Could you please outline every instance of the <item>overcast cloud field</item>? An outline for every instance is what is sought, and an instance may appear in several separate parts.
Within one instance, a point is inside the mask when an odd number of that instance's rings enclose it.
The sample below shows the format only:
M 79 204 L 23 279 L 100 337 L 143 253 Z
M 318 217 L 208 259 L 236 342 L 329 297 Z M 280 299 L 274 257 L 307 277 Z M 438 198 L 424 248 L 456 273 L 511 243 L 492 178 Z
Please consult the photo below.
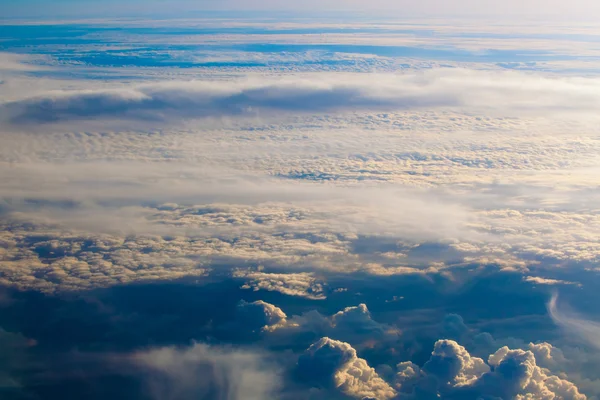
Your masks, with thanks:
M 195 400 L 476 399 L 567 400 L 600 399 L 600 5 L 590 1 L 493 0 L 442 2 L 308 0 L 300 4 L 269 1 L 188 1 L 0 0 L 0 400 Z

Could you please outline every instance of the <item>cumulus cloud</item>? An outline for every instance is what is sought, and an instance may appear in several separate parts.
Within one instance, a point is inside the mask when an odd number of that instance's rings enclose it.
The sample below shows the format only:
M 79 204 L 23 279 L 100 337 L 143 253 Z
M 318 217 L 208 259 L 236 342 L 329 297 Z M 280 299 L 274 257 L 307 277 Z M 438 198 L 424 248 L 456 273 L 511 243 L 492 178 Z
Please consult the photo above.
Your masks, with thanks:
M 426 107 L 469 107 L 484 108 L 499 107 L 508 112 L 546 110 L 594 111 L 600 107 L 600 98 L 597 94 L 600 82 L 593 79 L 566 79 L 532 78 L 525 74 L 511 73 L 491 73 L 476 71 L 435 70 L 415 75 L 387 76 L 320 76 L 308 78 L 286 78 L 273 81 L 215 82 L 206 81 L 161 83 L 111 90 L 53 92 L 0 105 L 0 115 L 6 121 L 16 124 L 59 122 L 65 120 L 94 118 L 159 120 L 183 118 L 215 117 L 229 115 L 254 115 L 258 112 L 282 111 L 297 112 L 325 112 L 345 110 L 389 110 Z
M 513 351 L 507 347 L 503 347 L 489 357 L 489 364 L 493 367 L 493 371 L 485 374 L 477 384 L 481 387 L 482 391 L 507 398 L 536 399 L 561 399 L 584 400 L 586 396 L 579 393 L 578 388 L 572 383 L 553 375 L 548 375 L 547 371 L 538 366 L 533 352 L 519 349 Z
M 331 322 L 334 329 L 341 335 L 355 335 L 362 336 L 367 339 L 376 340 L 381 340 L 387 335 L 393 338 L 399 336 L 399 330 L 385 324 L 378 323 L 372 319 L 370 312 L 365 304 L 359 304 L 358 306 L 352 307 L 348 307 L 331 316 Z
M 465 348 L 453 340 L 439 340 L 435 345 L 430 359 L 422 369 L 412 363 L 402 363 L 398 365 L 395 380 L 395 387 L 399 389 L 402 395 L 411 396 L 415 395 L 419 398 L 439 397 L 460 398 L 507 398 L 540 400 L 561 399 L 582 400 L 587 399 L 572 382 L 552 374 L 537 364 L 534 352 L 544 358 L 546 364 L 552 356 L 551 346 L 539 345 L 532 345 L 532 351 L 519 349 L 513 350 L 503 347 L 490 356 L 486 364 L 483 359 L 471 356 Z M 553 362 L 562 361 L 558 359 Z
M 423 367 L 424 371 L 439 378 L 442 385 L 447 384 L 453 387 L 467 386 L 473 384 L 480 376 L 489 371 L 489 368 L 482 359 L 471 356 L 464 347 L 460 346 L 457 342 L 450 340 L 441 340 L 436 342 L 430 359 Z
M 531 346 L 532 350 L 511 349 L 503 347 L 490 356 L 487 363 L 483 359 L 471 356 L 463 346 L 452 340 L 440 340 L 435 343 L 431 357 L 422 368 L 411 362 L 402 362 L 397 365 L 393 374 L 385 373 L 385 377 L 389 383 L 372 369 L 365 360 L 358 357 L 355 350 L 349 344 L 324 337 L 309 347 L 298 361 L 298 372 L 303 379 L 322 388 L 329 389 L 337 389 L 348 396 L 359 399 L 450 398 L 489 398 L 545 400 L 557 399 L 568 400 L 585 400 L 586 396 L 580 393 L 577 386 L 563 377 L 553 375 L 546 369 L 538 365 L 535 354 L 544 359 L 542 363 L 561 362 L 561 357 L 553 359 L 558 353 L 552 351 L 552 346 L 543 344 Z
M 188 348 L 181 348 L 169 347 L 152 349 L 135 353 L 129 356 L 129 361 L 143 372 L 150 397 L 157 400 L 168 399 L 181 399 L 204 398 L 230 400 L 240 400 L 244 399 L 261 400 L 274 397 L 279 387 L 280 379 L 277 369 L 268 364 L 260 354 L 247 351 L 223 348 L 201 344 L 195 344 Z
M 261 330 L 264 331 L 271 332 L 277 329 L 288 326 L 287 315 L 278 307 L 260 300 L 251 303 L 243 301 L 238 305 L 239 314 L 241 314 L 243 321 L 246 321 L 250 326 L 259 325 Z
M 348 307 L 330 316 L 323 315 L 314 309 L 299 315 L 294 315 L 283 321 L 277 322 L 267 331 L 281 335 L 278 339 L 295 334 L 299 336 L 309 332 L 317 337 L 326 336 L 349 343 L 360 350 L 366 348 L 372 349 L 377 348 L 385 351 L 401 339 L 401 331 L 396 326 L 379 322 L 373 319 L 369 310 L 364 303 L 357 306 Z
M 298 373 L 309 382 L 317 384 L 325 388 L 336 389 L 353 398 L 360 399 L 392 399 L 396 394 L 395 390 L 380 377 L 368 364 L 364 359 L 358 357 L 355 349 L 347 343 L 325 337 L 310 346 L 298 361 Z

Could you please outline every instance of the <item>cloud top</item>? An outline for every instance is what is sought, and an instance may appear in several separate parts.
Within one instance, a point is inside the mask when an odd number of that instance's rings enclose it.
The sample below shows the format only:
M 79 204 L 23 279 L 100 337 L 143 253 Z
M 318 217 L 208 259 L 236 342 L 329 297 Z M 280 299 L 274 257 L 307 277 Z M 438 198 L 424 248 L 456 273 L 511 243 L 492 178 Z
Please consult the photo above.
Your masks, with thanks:
M 13 124 L 32 124 L 60 122 L 76 119 L 91 120 L 96 118 L 158 120 L 230 116 L 256 116 L 262 113 L 289 112 L 304 112 L 309 113 L 362 110 L 393 110 L 426 107 L 469 107 L 493 109 L 509 112 L 518 112 L 546 110 L 569 111 L 597 111 L 600 107 L 600 79 L 540 78 L 512 72 L 504 73 L 467 70 L 436 70 L 417 74 L 397 75 L 323 75 L 308 77 L 294 77 L 221 83 L 207 81 L 169 82 L 113 89 L 62 91 L 48 92 L 2 104 L 0 108 L 0 118 Z

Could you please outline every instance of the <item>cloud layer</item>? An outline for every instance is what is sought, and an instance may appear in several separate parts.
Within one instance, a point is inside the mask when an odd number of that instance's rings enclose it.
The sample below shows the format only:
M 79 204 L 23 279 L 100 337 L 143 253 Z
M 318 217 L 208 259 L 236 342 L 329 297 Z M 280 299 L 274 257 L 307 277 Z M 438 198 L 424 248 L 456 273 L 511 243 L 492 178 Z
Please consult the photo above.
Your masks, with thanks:
M 0 118 L 14 124 L 34 124 L 66 121 L 75 119 L 92 120 L 97 118 L 155 120 L 231 116 L 253 116 L 281 111 L 308 113 L 376 109 L 382 111 L 429 107 L 462 108 L 466 107 L 491 110 L 497 108 L 496 112 L 514 113 L 547 111 L 594 112 L 600 108 L 599 81 L 592 79 L 539 78 L 517 73 L 493 73 L 464 70 L 435 70 L 419 74 L 355 76 L 311 76 L 262 81 L 251 80 L 223 83 L 197 81 L 193 82 L 171 82 L 108 90 L 69 91 L 51 92 L 3 104 L 0 109 Z
M 61 393 L 88 399 L 298 399 L 458 399 L 579 400 L 600 395 L 600 360 L 594 311 L 599 285 L 600 192 L 598 188 L 600 120 L 597 35 L 593 27 L 511 26 L 446 24 L 299 21 L 211 21 L 188 19 L 174 27 L 163 21 L 128 21 L 125 25 L 25 25 L 0 29 L 2 48 L 25 55 L 0 55 L 0 327 L 0 397 L 52 398 Z M 546 299 L 554 288 L 583 312 L 581 317 Z

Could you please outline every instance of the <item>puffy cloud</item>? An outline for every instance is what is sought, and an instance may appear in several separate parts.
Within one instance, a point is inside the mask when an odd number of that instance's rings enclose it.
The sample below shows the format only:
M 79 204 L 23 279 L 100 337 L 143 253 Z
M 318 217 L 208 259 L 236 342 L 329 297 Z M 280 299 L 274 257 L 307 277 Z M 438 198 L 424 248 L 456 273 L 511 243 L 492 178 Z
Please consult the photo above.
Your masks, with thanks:
M 328 317 L 315 310 L 311 310 L 298 315 L 287 316 L 280 308 L 262 301 L 251 303 L 242 302 L 238 308 L 239 322 L 245 328 L 258 329 L 267 334 L 264 338 L 266 344 L 280 346 L 295 347 L 319 337 L 328 337 L 348 343 L 359 350 L 366 349 L 373 353 L 387 353 L 401 338 L 401 331 L 393 325 L 390 325 L 373 320 L 370 312 L 365 304 L 353 307 L 348 307 Z
M 453 387 L 467 386 L 473 384 L 480 376 L 489 371 L 489 368 L 482 359 L 471 356 L 464 347 L 460 346 L 457 342 L 450 340 L 440 340 L 435 343 L 431 358 L 423 367 L 424 371 L 439 378 L 442 384 L 447 384 Z
M 37 225 L 37 233 L 31 236 L 24 224 L 18 223 L 3 226 L 13 226 L 0 236 L 5 245 L 0 253 L 0 270 L 4 271 L 0 279 L 0 283 L 21 288 L 32 288 L 43 291 L 74 290 L 96 287 L 104 287 L 138 281 L 147 281 L 170 280 L 187 277 L 201 277 L 207 275 L 207 269 L 189 257 L 191 241 L 183 238 L 168 238 L 152 235 L 129 237 L 68 231 L 52 226 Z
M 550 368 L 550 365 L 565 362 L 564 356 L 561 351 L 553 346 L 549 343 L 545 342 L 539 343 L 530 343 L 527 349 L 534 354 L 537 364 L 545 368 Z
M 582 400 L 587 399 L 573 383 L 551 373 L 537 364 L 535 352 L 542 359 L 542 363 L 562 362 L 560 355 L 547 344 L 530 345 L 531 351 L 519 349 L 512 350 L 505 346 L 490 355 L 487 365 L 482 359 L 470 355 L 467 350 L 456 342 L 451 340 L 441 340 L 436 342 L 430 359 L 421 369 L 411 362 L 398 364 L 395 385 L 402 395 L 414 395 L 434 398 L 447 396 L 451 398 L 458 396 L 462 398 L 507 398 L 539 400 L 561 399 L 566 400 Z
M 498 348 L 520 349 L 531 352 L 535 359 L 535 363 L 549 376 L 555 375 L 560 378 L 572 382 L 580 391 L 589 395 L 596 395 L 598 391 L 598 384 L 595 380 L 594 372 L 598 363 L 596 353 L 590 349 L 574 340 L 577 336 L 571 335 L 561 338 L 555 338 L 553 344 L 546 342 L 531 343 L 519 338 L 517 331 L 510 331 L 511 337 L 494 338 L 489 332 L 482 332 L 475 328 L 467 326 L 459 315 L 450 314 L 445 317 L 441 329 L 441 335 L 452 338 L 464 345 L 471 353 L 487 359 L 490 353 L 496 353 Z M 534 337 L 539 335 L 536 329 L 531 333 Z M 585 368 L 580 367 L 585 364 L 590 366 Z M 571 318 L 575 315 L 567 313 Z
M 420 367 L 412 362 L 401 362 L 396 367 L 396 373 L 393 378 L 394 386 L 395 388 L 404 392 L 412 392 L 415 386 L 423 376 L 423 373 Z
M 387 335 L 396 338 L 399 334 L 399 330 L 395 329 L 390 326 L 376 322 L 372 318 L 370 312 L 365 304 L 359 304 L 358 306 L 352 307 L 348 307 L 331 316 L 331 323 L 333 328 L 338 335 L 358 336 L 373 340 L 381 340 Z
M 199 344 L 195 344 L 188 348 L 181 348 L 169 347 L 152 349 L 135 353 L 129 356 L 128 360 L 141 370 L 151 397 L 155 399 L 209 398 L 239 400 L 243 399 L 262 400 L 274 397 L 279 387 L 280 377 L 275 368 L 267 363 L 260 354 L 247 351 L 216 347 Z
M 242 287 L 248 289 L 274 291 L 282 293 L 291 296 L 296 296 L 303 297 L 314 300 L 323 300 L 326 298 L 323 292 L 323 287 L 311 273 L 290 273 L 280 274 L 238 270 L 233 273 L 234 278 L 243 278 L 248 281 Z
M 262 331 L 272 331 L 287 326 L 287 315 L 279 308 L 273 305 L 260 300 L 251 303 L 243 301 L 238 305 L 238 309 L 245 321 L 247 321 L 253 327 L 255 324 L 260 325 Z
M 301 376 L 310 382 L 314 382 L 326 388 L 336 389 L 353 398 L 360 399 L 392 399 L 396 394 L 395 390 L 380 377 L 368 364 L 365 360 L 358 357 L 355 349 L 347 343 L 334 340 L 324 337 L 309 347 L 303 355 L 298 359 L 298 370 Z
M 451 339 L 459 340 L 470 333 L 469 329 L 460 315 L 456 314 L 449 314 L 444 317 L 442 324 L 442 330 L 444 337 L 453 338 Z
M 401 332 L 397 327 L 385 323 L 381 323 L 373 319 L 369 310 L 365 304 L 360 304 L 357 306 L 347 307 L 340 311 L 330 316 L 325 316 L 314 310 L 291 318 L 288 323 L 297 331 L 307 331 L 319 336 L 326 336 L 349 343 L 354 347 L 360 349 L 368 348 L 372 350 L 374 348 L 386 351 L 396 342 L 400 340 Z
M 484 392 L 489 392 L 493 395 L 521 399 L 560 399 L 585 400 L 586 396 L 579 393 L 578 388 L 572 383 L 553 375 L 548 375 L 547 371 L 538 366 L 533 352 L 519 349 L 513 351 L 507 347 L 503 347 L 489 357 L 489 363 L 494 369 L 482 377 L 478 384 Z

